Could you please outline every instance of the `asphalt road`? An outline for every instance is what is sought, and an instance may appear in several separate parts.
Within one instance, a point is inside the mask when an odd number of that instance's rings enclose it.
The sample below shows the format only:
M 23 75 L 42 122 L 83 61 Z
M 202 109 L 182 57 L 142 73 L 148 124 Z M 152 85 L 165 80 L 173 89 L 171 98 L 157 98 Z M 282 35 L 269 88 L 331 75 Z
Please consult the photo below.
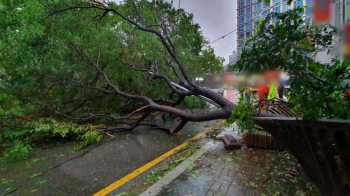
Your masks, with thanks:
M 0 172 L 0 196 L 12 191 L 11 195 L 58 195 L 62 196 L 67 195 L 91 195 L 102 189 L 138 168 L 149 162 L 204 130 L 206 126 L 215 124 L 216 120 L 207 122 L 196 123 L 190 122 L 183 128 L 181 137 L 168 134 L 162 131 L 143 128 L 142 127 L 130 132 L 117 134 L 117 137 L 98 146 L 92 146 L 79 152 L 74 152 L 73 148 L 76 143 L 72 142 L 65 144 L 61 144 L 44 149 L 37 149 L 32 153 L 27 161 L 16 163 L 1 163 Z M 233 102 L 237 101 L 236 91 L 232 90 L 227 90 L 224 96 Z M 167 127 L 175 127 L 178 122 L 163 124 Z M 156 121 L 161 122 L 160 117 Z
M 171 149 L 179 145 L 188 139 L 203 131 L 207 125 L 216 123 L 215 122 L 190 123 L 183 128 L 182 133 L 183 135 L 179 137 L 168 134 L 162 131 L 142 128 L 126 133 L 118 134 L 116 138 L 96 147 L 91 147 L 78 152 L 73 152 L 73 147 L 75 143 L 62 144 L 42 150 L 37 150 L 33 153 L 28 161 L 17 163 L 10 163 L 2 164 L 0 171 L 1 172 L 0 195 L 3 195 L 13 190 L 16 190 L 10 195 L 92 195 L 112 183 L 159 156 Z M 175 126 L 177 122 L 166 124 L 167 127 Z M 57 165 L 66 161 L 67 162 L 57 167 Z

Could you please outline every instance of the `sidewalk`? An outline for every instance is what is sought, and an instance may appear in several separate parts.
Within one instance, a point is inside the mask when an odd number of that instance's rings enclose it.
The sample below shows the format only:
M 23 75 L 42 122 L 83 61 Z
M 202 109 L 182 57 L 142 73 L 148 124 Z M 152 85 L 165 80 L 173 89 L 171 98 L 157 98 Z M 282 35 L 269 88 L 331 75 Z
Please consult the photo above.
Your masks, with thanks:
M 308 180 L 296 160 L 286 152 L 249 148 L 243 147 L 242 150 L 226 151 L 221 141 L 210 141 L 202 148 L 186 162 L 183 163 L 170 173 L 147 190 L 141 195 L 151 195 L 172 196 L 176 195 L 187 196 L 222 195 L 232 196 L 236 195 L 240 196 L 277 195 L 306 195 L 317 195 L 315 188 Z

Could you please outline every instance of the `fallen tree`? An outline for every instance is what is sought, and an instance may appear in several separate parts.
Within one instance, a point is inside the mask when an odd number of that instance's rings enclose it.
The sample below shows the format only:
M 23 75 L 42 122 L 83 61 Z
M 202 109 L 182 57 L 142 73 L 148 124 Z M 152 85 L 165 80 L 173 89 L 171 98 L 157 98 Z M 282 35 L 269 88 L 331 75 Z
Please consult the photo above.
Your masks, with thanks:
M 234 105 L 220 95 L 208 89 L 198 86 L 191 78 L 203 77 L 208 73 L 213 74 L 221 72 L 223 59 L 216 57 L 213 50 L 200 32 L 200 25 L 193 23 L 193 15 L 174 8 L 168 3 L 161 1 L 126 1 L 120 4 L 111 3 L 104 4 L 93 1 L 55 1 L 51 2 L 36 0 L 32 1 L 3 2 L 2 7 L 5 16 L 1 21 L 3 42 L 0 43 L 1 53 L 0 86 L 1 90 L 0 95 L 1 104 L 0 109 L 0 153 L 9 157 L 20 155 L 19 159 L 23 159 L 38 140 L 50 143 L 50 138 L 64 138 L 70 136 L 83 139 L 82 147 L 101 139 L 100 134 L 122 131 L 128 131 L 139 126 L 147 126 L 176 134 L 190 121 L 202 121 L 228 118 Z M 187 105 L 196 96 L 201 96 L 219 106 L 219 110 L 197 113 L 187 112 L 182 106 Z M 159 127 L 147 118 L 157 112 L 168 113 L 181 119 L 180 124 L 174 128 Z M 116 128 L 101 129 L 93 124 L 112 125 Z M 141 118 L 135 118 L 136 114 Z
M 95 71 L 104 84 L 97 87 L 81 83 L 76 85 L 82 88 L 92 89 L 107 94 L 113 94 L 138 102 L 142 102 L 143 106 L 126 116 L 117 118 L 106 115 L 94 115 L 83 118 L 74 118 L 61 113 L 54 108 L 47 105 L 50 109 L 54 110 L 57 114 L 73 120 L 82 121 L 89 119 L 103 116 L 116 121 L 127 118 L 136 113 L 141 113 L 143 114 L 138 120 L 128 127 L 119 127 L 107 130 L 105 131 L 130 130 L 141 125 L 148 125 L 141 122 L 145 119 L 153 112 L 158 111 L 170 113 L 182 119 L 180 123 L 175 129 L 167 129 L 171 133 L 176 134 L 190 121 L 205 121 L 219 119 L 225 119 L 230 117 L 234 104 L 227 100 L 223 96 L 208 89 L 197 85 L 189 76 L 188 72 L 190 65 L 184 65 L 179 56 L 175 44 L 170 37 L 175 37 L 168 32 L 173 32 L 172 28 L 181 28 L 181 24 L 178 26 L 169 26 L 170 22 L 169 12 L 179 12 L 173 8 L 165 9 L 157 9 L 158 7 L 170 5 L 161 1 L 154 1 L 150 2 L 144 1 L 126 1 L 134 6 L 133 15 L 129 13 L 128 14 L 122 13 L 117 8 L 124 5 L 118 5 L 114 3 L 101 3 L 97 1 L 91 1 L 89 2 L 83 1 L 76 5 L 52 12 L 51 16 L 63 13 L 70 10 L 85 9 L 94 9 L 102 11 L 102 15 L 98 16 L 102 21 L 104 17 L 120 17 L 137 30 L 149 33 L 156 36 L 168 54 L 162 64 L 158 60 L 151 62 L 147 66 L 138 64 L 134 61 L 125 62 L 130 69 L 149 74 L 154 80 L 161 80 L 166 83 L 173 93 L 177 95 L 177 99 L 167 99 L 155 100 L 146 95 L 140 94 L 129 93 L 122 89 L 109 78 L 109 73 L 103 70 L 99 64 L 99 58 L 95 59 L 76 44 L 73 45 L 77 52 L 83 54 L 88 61 L 89 69 Z M 207 112 L 199 114 L 190 113 L 176 107 L 188 96 L 202 96 L 212 101 L 220 106 L 219 110 Z M 161 69 L 171 69 L 173 74 L 183 85 L 187 90 L 180 89 L 174 85 L 168 75 L 161 71 Z M 152 6 L 154 10 L 155 24 L 149 24 L 149 21 L 145 20 L 146 16 L 142 16 L 141 8 L 152 9 Z M 148 60 L 146 56 L 141 56 L 141 60 Z M 162 12 L 159 10 L 167 10 Z

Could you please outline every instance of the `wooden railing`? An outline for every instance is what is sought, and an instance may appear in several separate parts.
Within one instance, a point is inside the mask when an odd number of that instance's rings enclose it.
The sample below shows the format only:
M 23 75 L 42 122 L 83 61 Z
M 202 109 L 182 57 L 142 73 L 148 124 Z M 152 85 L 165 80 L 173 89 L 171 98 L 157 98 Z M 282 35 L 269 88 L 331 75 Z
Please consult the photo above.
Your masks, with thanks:
M 306 121 L 299 118 L 291 117 L 276 117 L 272 118 L 259 117 L 255 118 L 256 123 L 270 133 L 278 141 L 282 142 L 288 150 L 299 162 L 309 177 L 316 185 L 319 189 L 322 195 L 337 195 L 341 196 L 346 195 L 350 195 L 350 127 L 350 121 L 342 120 L 328 120 Z

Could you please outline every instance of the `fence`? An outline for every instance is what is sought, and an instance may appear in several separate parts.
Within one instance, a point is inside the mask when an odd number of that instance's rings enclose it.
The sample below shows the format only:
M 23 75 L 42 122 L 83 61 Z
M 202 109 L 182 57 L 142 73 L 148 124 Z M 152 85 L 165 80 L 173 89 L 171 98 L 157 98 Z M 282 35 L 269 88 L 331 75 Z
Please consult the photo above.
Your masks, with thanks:
M 289 151 L 299 162 L 309 177 L 316 185 L 319 189 L 322 195 L 350 195 L 350 179 L 350 121 L 342 120 L 328 120 L 306 121 L 299 118 L 291 117 L 275 117 L 271 118 L 267 117 L 257 117 L 255 119 L 256 123 L 270 133 L 277 141 L 282 142 Z

